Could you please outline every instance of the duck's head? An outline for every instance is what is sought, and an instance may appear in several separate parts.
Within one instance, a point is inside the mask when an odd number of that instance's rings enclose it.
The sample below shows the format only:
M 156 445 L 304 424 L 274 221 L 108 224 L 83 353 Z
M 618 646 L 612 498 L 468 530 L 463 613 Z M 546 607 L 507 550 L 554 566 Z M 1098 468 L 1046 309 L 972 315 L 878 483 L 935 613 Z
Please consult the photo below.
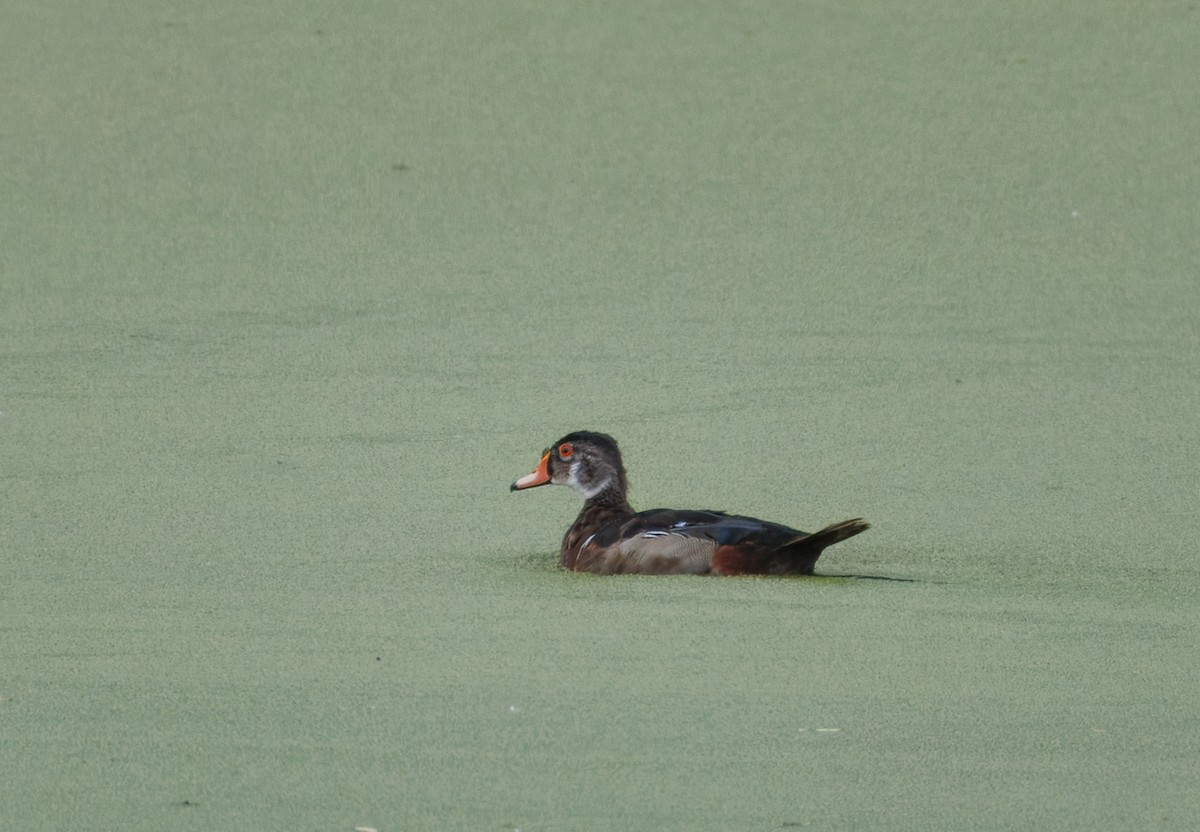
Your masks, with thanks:
M 606 492 L 616 493 L 623 499 L 626 489 L 626 476 L 619 447 L 612 437 L 602 433 L 579 431 L 568 434 L 544 451 L 539 463 L 533 472 L 515 481 L 509 490 L 517 491 L 547 484 L 570 485 L 586 499 L 591 500 Z

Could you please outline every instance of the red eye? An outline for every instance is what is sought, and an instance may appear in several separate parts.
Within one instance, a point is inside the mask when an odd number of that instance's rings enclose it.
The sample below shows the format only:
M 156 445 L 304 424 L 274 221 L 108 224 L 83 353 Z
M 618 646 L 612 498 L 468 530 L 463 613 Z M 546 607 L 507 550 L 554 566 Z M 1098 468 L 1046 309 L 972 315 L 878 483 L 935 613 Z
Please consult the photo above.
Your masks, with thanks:
M 573 448 L 569 443 L 565 443 L 559 446 L 558 450 L 560 458 L 564 459 L 569 459 L 573 454 Z

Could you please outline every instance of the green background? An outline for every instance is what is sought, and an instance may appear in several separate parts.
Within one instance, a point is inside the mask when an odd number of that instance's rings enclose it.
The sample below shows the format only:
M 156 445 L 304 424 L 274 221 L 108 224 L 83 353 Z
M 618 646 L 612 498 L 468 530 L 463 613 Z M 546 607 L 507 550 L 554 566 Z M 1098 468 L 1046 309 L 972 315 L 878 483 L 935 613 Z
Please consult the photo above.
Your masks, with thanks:
M 1199 502 L 1200 447 L 1200 13 L 1195 2 L 920 2 L 52 3 L 13 0 L 0 33 L 0 825 L 21 830 L 412 830 L 1193 829 L 1200 814 Z M 909 580 L 602 578 L 559 571 L 556 547 L 579 502 L 566 488 L 509 494 L 548 443 L 572 429 L 606 430 L 623 442 L 635 505 L 729 509 L 809 529 L 864 514 L 873 530 L 826 552 L 819 572 Z

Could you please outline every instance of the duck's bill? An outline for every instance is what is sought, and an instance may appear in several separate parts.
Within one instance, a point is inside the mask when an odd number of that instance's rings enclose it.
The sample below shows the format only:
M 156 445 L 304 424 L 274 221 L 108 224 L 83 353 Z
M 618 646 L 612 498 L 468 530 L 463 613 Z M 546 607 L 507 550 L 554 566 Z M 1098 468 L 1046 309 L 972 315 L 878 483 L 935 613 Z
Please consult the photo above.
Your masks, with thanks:
M 543 485 L 550 483 L 550 475 L 548 471 L 548 461 L 551 454 L 547 451 L 542 457 L 538 465 L 533 472 L 516 480 L 510 487 L 510 491 L 521 490 Z

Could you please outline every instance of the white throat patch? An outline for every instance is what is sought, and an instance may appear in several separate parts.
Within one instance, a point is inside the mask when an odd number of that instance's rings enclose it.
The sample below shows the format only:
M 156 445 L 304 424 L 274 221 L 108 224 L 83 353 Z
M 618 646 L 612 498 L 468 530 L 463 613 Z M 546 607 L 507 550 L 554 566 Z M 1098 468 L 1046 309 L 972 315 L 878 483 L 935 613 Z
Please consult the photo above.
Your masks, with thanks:
M 571 464 L 568 475 L 567 482 L 584 497 L 585 500 L 590 500 L 608 488 L 612 481 L 611 476 L 597 483 L 592 484 L 590 487 L 584 486 L 580 481 L 578 476 L 581 465 L 580 461 L 576 461 Z

